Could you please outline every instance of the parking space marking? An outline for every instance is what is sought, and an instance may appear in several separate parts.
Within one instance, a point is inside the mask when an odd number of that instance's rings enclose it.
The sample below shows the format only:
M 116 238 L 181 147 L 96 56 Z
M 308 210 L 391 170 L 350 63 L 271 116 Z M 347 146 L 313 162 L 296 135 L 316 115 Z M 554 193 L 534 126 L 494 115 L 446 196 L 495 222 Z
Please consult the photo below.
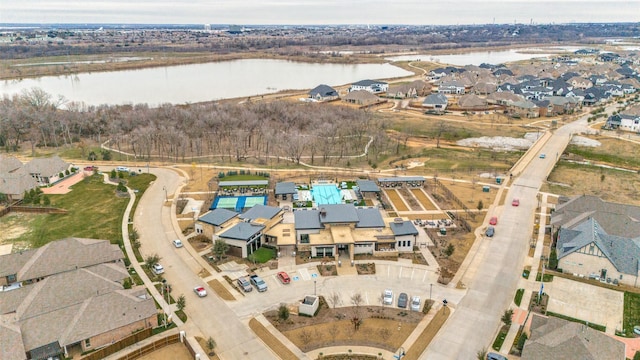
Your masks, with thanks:
M 422 282 L 423 281 L 424 283 L 428 272 L 428 271 L 425 271 L 423 278 Z
M 310 276 L 307 269 L 303 268 L 301 268 L 297 270 L 300 275 L 300 278 L 301 276 L 303 280 L 310 280 Z
M 415 272 L 415 268 L 413 268 L 412 271 L 410 278 L 412 281 L 413 279 L 413 277 Z
M 398 278 L 401 278 L 402 277 L 402 273 L 403 267 L 400 267 L 400 269 L 399 273 Z

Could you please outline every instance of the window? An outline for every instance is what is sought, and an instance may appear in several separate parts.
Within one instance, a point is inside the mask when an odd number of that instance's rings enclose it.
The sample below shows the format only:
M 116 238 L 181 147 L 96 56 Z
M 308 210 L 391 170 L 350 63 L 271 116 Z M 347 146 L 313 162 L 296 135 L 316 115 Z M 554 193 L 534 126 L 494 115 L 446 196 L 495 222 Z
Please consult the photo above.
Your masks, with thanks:
M 303 243 L 308 244 L 309 242 L 309 234 L 301 234 L 300 239 L 300 243 Z
M 85 342 L 85 348 L 87 348 L 91 347 L 90 338 L 86 338 L 84 342 Z

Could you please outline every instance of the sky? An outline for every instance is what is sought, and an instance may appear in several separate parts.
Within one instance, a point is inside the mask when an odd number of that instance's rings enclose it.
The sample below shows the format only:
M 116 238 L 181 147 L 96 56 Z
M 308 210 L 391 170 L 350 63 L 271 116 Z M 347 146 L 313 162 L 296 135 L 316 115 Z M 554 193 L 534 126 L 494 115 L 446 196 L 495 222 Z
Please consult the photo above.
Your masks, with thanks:
M 540 24 L 561 23 L 608 22 L 640 22 L 640 0 L 442 0 L 438 1 L 430 0 L 0 0 L 0 23 L 125 23 L 148 24 L 236 24 L 240 25 L 315 24 L 386 24 L 435 25 L 529 23 Z

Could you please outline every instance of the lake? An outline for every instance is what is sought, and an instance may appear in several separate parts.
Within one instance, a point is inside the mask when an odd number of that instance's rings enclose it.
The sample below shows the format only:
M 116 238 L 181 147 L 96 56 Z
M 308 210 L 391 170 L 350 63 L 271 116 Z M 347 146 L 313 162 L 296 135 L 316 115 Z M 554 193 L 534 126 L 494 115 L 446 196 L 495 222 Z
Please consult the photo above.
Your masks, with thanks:
M 385 79 L 414 75 L 412 73 L 390 64 L 329 64 L 294 62 L 283 60 L 259 59 L 244 59 L 238 60 L 197 64 L 104 72 L 84 73 L 62 76 L 51 76 L 29 79 L 0 81 L 0 94 L 16 94 L 26 89 L 38 87 L 55 96 L 62 95 L 68 100 L 85 103 L 89 105 L 110 104 L 129 104 L 146 103 L 153 107 L 163 103 L 181 104 L 250 96 L 273 93 L 283 90 L 298 89 L 309 89 L 321 84 L 336 86 L 367 79 Z
M 460 66 L 471 65 L 481 65 L 482 63 L 493 64 L 500 64 L 510 62 L 553 56 L 553 53 L 542 53 L 541 50 L 547 50 L 557 52 L 561 50 L 557 48 L 551 49 L 519 49 L 492 51 L 482 51 L 457 54 L 439 54 L 435 55 L 425 54 L 406 55 L 387 57 L 385 59 L 391 61 L 409 61 L 416 60 L 437 62 L 447 64 Z M 535 53 L 524 53 L 519 51 L 535 51 Z

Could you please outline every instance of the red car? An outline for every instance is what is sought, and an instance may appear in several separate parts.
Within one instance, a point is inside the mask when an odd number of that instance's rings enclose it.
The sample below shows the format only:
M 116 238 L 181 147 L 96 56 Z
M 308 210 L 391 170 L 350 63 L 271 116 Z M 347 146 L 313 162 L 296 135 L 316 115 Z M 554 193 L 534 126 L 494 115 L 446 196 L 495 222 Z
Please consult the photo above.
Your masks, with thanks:
M 277 274 L 277 278 L 284 284 L 289 284 L 291 280 L 290 279 L 290 278 L 286 272 L 278 272 Z
M 515 207 L 519 206 L 520 202 L 518 198 L 514 198 L 512 201 L 512 206 L 517 206 Z
M 498 220 L 497 217 L 493 216 L 495 217 L 491 217 L 489 223 L 491 225 L 497 225 Z
M 86 166 L 84 169 L 84 171 L 92 171 L 97 170 L 97 167 L 95 166 Z

